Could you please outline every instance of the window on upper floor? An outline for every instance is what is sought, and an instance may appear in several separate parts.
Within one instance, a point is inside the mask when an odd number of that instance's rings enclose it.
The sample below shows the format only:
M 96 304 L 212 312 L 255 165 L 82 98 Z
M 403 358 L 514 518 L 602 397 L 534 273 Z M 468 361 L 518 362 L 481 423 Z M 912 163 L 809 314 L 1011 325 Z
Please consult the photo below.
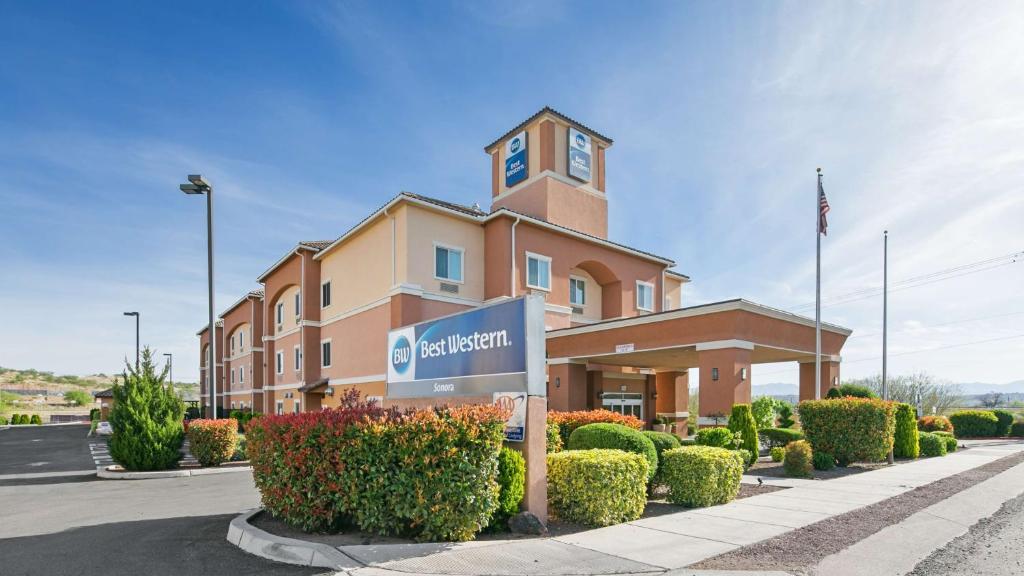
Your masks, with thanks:
M 326 308 L 331 305 L 331 280 L 326 280 L 321 285 L 321 307 Z
M 240 352 L 244 352 L 244 330 L 240 330 L 238 336 L 238 344 L 239 350 Z
M 276 306 L 276 323 L 279 329 L 283 323 L 283 318 L 284 302 L 278 302 Z
M 296 318 L 299 318 L 301 314 L 301 292 L 296 292 L 294 298 L 294 310 Z
M 435 244 L 435 278 L 442 280 L 462 283 L 463 279 L 463 249 L 459 248 Z
M 329 339 L 321 342 L 321 349 L 322 367 L 326 368 L 331 366 L 331 341 Z
M 550 291 L 551 258 L 546 256 L 526 252 L 527 266 L 527 287 L 532 288 Z
M 653 304 L 654 285 L 647 282 L 637 281 L 636 286 L 636 306 L 638 310 L 652 312 L 654 311 Z
M 298 372 L 301 368 L 301 349 L 299 346 L 295 346 L 293 350 L 294 364 L 294 370 Z
M 585 305 L 585 279 L 574 277 L 570 277 L 569 292 L 570 305 L 581 307 Z
M 235 371 L 231 370 L 230 377 L 230 383 L 233 384 L 235 383 L 235 377 L 234 372 Z
M 232 354 L 234 353 L 235 345 L 235 340 L 236 339 L 232 338 L 230 340 L 230 353 Z
M 238 380 L 240 384 L 244 384 L 245 380 L 245 378 L 244 367 L 239 367 L 238 372 Z
M 281 375 L 284 371 L 284 351 L 277 351 L 275 355 L 275 362 L 276 374 Z

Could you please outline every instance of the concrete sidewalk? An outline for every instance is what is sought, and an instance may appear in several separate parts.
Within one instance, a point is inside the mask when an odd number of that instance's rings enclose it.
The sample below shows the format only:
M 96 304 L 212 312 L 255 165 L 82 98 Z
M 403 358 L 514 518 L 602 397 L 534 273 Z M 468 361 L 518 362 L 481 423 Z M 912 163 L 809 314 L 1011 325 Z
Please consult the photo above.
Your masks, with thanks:
M 729 574 L 725 572 L 692 571 L 685 566 L 907 492 L 915 488 L 969 470 L 1024 450 L 1024 442 L 977 442 L 970 450 L 826 481 L 804 481 L 786 490 L 744 499 L 719 506 L 689 510 L 549 539 L 477 542 L 442 545 L 431 544 L 403 546 L 345 546 L 338 550 L 369 566 L 348 571 L 352 576 L 371 576 L 397 572 L 420 574 L 483 575 L 568 575 L 669 573 L 679 575 Z

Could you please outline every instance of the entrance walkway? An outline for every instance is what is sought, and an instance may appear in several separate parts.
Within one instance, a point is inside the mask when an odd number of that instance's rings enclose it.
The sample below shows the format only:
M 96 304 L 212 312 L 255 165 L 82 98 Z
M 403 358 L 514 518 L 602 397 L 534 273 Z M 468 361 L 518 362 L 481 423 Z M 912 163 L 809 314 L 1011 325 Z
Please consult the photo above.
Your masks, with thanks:
M 873 504 L 921 486 L 989 463 L 1024 450 L 1024 443 L 1012 441 L 974 443 L 971 449 L 954 453 L 942 458 L 932 458 L 826 481 L 806 481 L 786 490 L 743 499 L 720 506 L 690 510 L 550 539 L 478 542 L 448 545 L 427 544 L 404 547 L 356 546 L 339 548 L 343 552 L 371 566 L 350 571 L 353 576 L 371 576 L 399 572 L 423 574 L 490 575 L 647 574 L 679 569 L 716 555 L 767 539 L 828 518 Z M 726 574 L 686 570 L 679 574 Z

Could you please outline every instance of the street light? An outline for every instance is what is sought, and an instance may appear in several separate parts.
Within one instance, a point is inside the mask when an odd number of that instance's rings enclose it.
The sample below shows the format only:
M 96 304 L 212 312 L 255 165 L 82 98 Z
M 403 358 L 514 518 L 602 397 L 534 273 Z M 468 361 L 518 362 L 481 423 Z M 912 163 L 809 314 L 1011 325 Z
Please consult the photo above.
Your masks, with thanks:
M 164 353 L 163 356 L 167 357 L 167 360 L 169 379 L 172 389 L 173 387 L 173 353 Z
M 124 312 L 123 315 L 126 316 L 134 316 L 136 321 L 136 356 L 135 369 L 138 373 L 140 364 L 139 361 L 140 356 L 139 353 L 139 332 L 140 312 Z
M 208 254 L 208 319 L 209 323 L 208 332 L 210 355 L 209 364 L 207 368 L 210 418 L 216 418 L 215 405 L 216 400 L 215 385 L 216 361 L 216 338 L 214 316 L 214 300 L 213 215 L 212 186 L 200 175 L 190 175 L 186 178 L 189 182 L 179 185 L 181 191 L 189 195 L 205 194 L 207 201 L 207 232 Z

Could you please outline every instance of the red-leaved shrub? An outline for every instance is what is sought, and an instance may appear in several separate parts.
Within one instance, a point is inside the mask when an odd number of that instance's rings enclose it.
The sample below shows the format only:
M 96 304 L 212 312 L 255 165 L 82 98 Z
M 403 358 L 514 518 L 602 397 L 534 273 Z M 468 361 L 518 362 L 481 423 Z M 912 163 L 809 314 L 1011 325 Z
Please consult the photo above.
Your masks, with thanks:
M 192 454 L 202 466 L 216 466 L 231 459 L 238 445 L 237 421 L 233 419 L 197 419 L 190 422 L 187 434 L 190 442 L 190 449 Z
M 947 417 L 935 415 L 927 415 L 922 417 L 918 421 L 918 429 L 922 431 L 929 432 L 941 431 L 953 433 L 954 429 L 953 425 Z
M 596 410 L 576 411 L 568 411 L 564 412 L 554 411 L 548 412 L 547 421 L 558 426 L 563 445 L 568 445 L 570 435 L 575 429 L 585 425 L 596 423 L 610 423 L 619 424 L 639 430 L 643 429 L 644 425 L 643 421 L 631 415 L 626 415 L 603 409 Z

